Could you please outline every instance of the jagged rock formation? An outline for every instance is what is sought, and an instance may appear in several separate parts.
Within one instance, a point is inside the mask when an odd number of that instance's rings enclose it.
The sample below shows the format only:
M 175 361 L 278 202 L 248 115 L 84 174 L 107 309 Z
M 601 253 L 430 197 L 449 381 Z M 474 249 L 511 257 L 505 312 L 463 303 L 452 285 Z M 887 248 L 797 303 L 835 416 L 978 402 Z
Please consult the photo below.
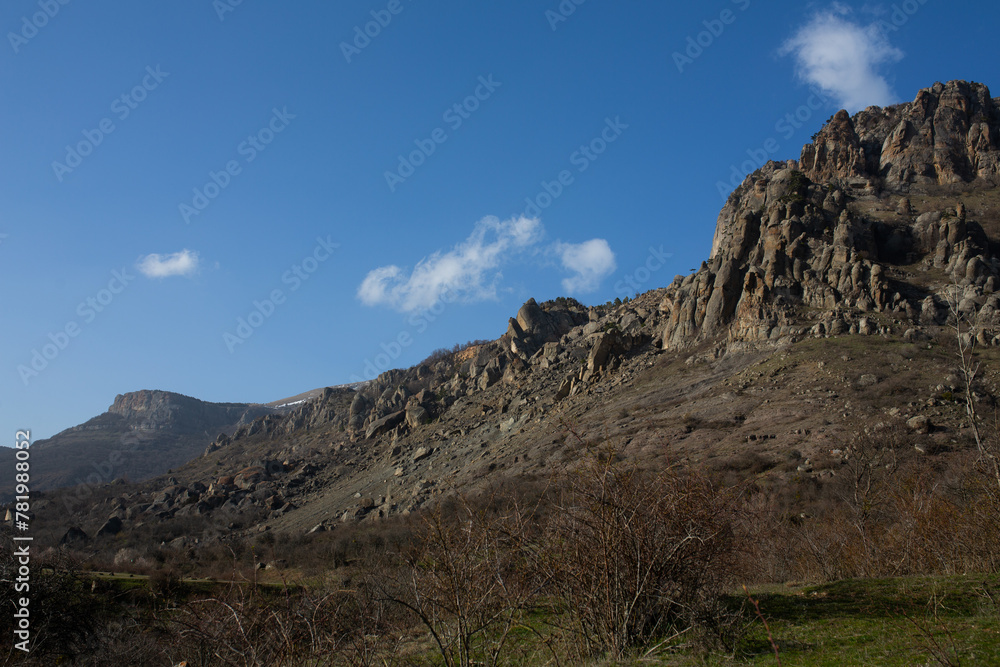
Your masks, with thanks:
M 678 348 L 722 334 L 732 343 L 786 339 L 800 336 L 885 331 L 885 319 L 873 315 L 889 313 L 915 324 L 938 322 L 945 315 L 949 282 L 964 289 L 958 300 L 995 311 L 1000 304 L 991 295 L 997 286 L 999 266 L 982 228 L 996 220 L 968 221 L 964 205 L 925 211 L 916 218 L 910 198 L 920 194 L 958 195 L 976 188 L 994 188 L 1000 176 L 1000 100 L 993 99 L 985 85 L 955 81 L 922 90 L 914 102 L 884 109 L 872 107 L 852 117 L 840 110 L 803 150 L 799 162 L 770 163 L 747 178 L 729 198 L 718 219 L 710 260 L 692 275 L 676 277 L 660 307 L 670 320 L 663 334 L 664 346 Z M 903 281 L 898 267 L 923 261 L 923 268 L 944 270 L 946 281 Z
M 1000 175 L 1000 100 L 994 99 L 985 85 L 953 80 L 946 84 L 938 83 L 919 92 L 914 102 L 886 108 L 870 107 L 851 118 L 846 111 L 840 111 L 802 152 L 800 162 L 802 171 L 813 180 L 825 183 L 844 183 L 906 191 L 909 186 L 945 185 L 970 182 L 977 179 L 993 179 Z
M 354 398 L 354 391 L 347 389 L 326 388 L 314 399 L 306 402 L 290 412 L 285 414 L 266 409 L 264 415 L 251 419 L 242 418 L 232 433 L 223 432 L 205 449 L 204 456 L 232 443 L 234 440 L 262 435 L 274 438 L 326 424 L 335 423 L 343 427 L 347 421 L 347 412 L 345 408 Z
M 379 460 L 388 456 L 395 483 L 404 483 L 439 457 L 453 438 L 484 432 L 473 448 L 478 452 L 542 418 L 561 401 L 589 391 L 640 355 L 659 354 L 655 333 L 664 324 L 651 300 L 614 307 L 586 308 L 571 298 L 540 304 L 530 299 L 509 322 L 508 331 L 497 340 L 433 358 L 410 369 L 388 371 L 357 389 L 329 389 L 287 414 L 268 414 L 215 439 L 201 457 L 209 476 L 181 483 L 173 478 L 147 492 L 126 494 L 113 502 L 112 516 L 125 522 L 217 515 L 279 520 L 323 493 L 335 492 L 339 475 L 379 475 Z M 410 495 L 400 498 L 387 494 L 360 497 L 346 509 L 338 505 L 337 520 L 354 520 L 410 511 L 443 490 L 438 483 L 419 478 Z M 496 429 L 486 429 L 476 416 L 503 415 L 504 422 Z M 327 525 L 309 519 L 311 530 L 320 531 Z M 318 442 L 310 433 L 327 434 Z M 413 438 L 420 445 L 402 445 Z M 453 428 L 445 424 L 468 424 Z

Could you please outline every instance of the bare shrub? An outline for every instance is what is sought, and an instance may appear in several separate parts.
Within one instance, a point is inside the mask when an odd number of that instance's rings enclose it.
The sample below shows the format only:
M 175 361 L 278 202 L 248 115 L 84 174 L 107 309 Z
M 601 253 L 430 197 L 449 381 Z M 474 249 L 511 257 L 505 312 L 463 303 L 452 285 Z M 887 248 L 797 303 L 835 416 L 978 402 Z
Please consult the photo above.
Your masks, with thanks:
M 279 667 L 304 664 L 319 666 L 339 664 L 358 665 L 391 664 L 397 645 L 394 617 L 365 590 L 329 591 L 325 590 L 269 589 L 254 582 L 234 583 L 224 594 L 192 600 L 163 614 L 162 618 L 173 635 L 172 658 L 192 661 L 196 664 L 250 667 Z
M 736 494 L 721 491 L 700 475 L 671 468 L 661 473 L 647 473 L 625 463 L 615 464 L 613 455 L 598 457 L 567 480 L 544 539 L 545 565 L 554 592 L 560 598 L 586 653 L 606 652 L 616 659 L 656 638 L 675 636 L 722 622 L 719 600 L 737 575 L 739 520 Z
M 442 660 L 447 667 L 477 664 L 496 665 L 504 662 L 512 633 L 537 593 L 538 583 L 529 564 L 534 550 L 529 541 L 535 511 L 533 506 L 523 507 L 515 501 L 494 496 L 474 502 L 462 497 L 452 506 L 439 506 L 428 514 L 417 531 L 414 547 L 400 555 L 403 561 L 392 577 L 382 578 L 379 584 L 386 599 L 407 609 L 427 629 Z
M 890 502 L 899 481 L 901 467 L 912 451 L 909 434 L 900 426 L 880 424 L 858 431 L 847 449 L 847 462 L 843 469 L 841 495 L 846 511 L 846 523 L 853 529 L 841 553 L 841 558 L 850 558 L 853 562 L 847 565 L 852 575 L 869 577 L 896 573 L 902 566 L 901 560 L 891 564 L 891 555 L 883 552 L 892 551 L 888 543 L 887 532 L 898 516 L 896 503 Z

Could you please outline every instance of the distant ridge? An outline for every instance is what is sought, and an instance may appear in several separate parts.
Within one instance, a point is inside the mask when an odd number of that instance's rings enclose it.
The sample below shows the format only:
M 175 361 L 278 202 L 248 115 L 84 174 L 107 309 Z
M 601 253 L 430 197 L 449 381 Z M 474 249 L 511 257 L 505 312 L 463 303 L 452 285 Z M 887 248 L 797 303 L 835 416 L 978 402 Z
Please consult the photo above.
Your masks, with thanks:
M 143 390 L 116 396 L 108 411 L 82 424 L 65 430 L 48 439 L 38 441 L 32 445 L 32 489 L 38 491 L 79 484 L 95 486 L 123 478 L 138 481 L 153 477 L 183 464 L 200 453 L 219 433 L 234 431 L 240 426 L 275 411 L 265 406 L 236 403 L 210 403 L 176 393 L 154 390 Z M 13 469 L 13 450 L 0 450 L 0 464 Z M 12 480 L 2 479 L 0 483 L 0 495 L 12 493 Z

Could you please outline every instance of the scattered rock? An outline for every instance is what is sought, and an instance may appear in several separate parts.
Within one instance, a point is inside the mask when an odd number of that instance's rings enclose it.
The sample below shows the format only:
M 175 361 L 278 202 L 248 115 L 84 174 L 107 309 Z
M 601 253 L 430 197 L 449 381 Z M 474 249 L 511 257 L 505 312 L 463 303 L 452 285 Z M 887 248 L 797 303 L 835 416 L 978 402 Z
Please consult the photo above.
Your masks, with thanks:
M 907 420 L 907 426 L 912 430 L 920 434 L 928 434 L 932 429 L 932 424 L 930 419 L 926 416 L 922 415 L 918 415 Z
M 427 424 L 431 421 L 429 413 L 427 411 L 422 405 L 417 404 L 407 407 L 405 414 L 406 421 L 410 428 L 414 429 L 419 426 Z

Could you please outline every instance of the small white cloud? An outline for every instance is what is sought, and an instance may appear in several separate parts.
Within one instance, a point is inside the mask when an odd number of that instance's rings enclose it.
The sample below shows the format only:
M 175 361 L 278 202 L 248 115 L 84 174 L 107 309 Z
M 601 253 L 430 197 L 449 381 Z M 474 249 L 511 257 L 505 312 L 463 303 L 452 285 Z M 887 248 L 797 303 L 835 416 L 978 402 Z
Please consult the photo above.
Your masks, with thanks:
M 401 272 L 400 268 L 394 265 L 373 269 L 365 278 L 358 289 L 357 296 L 366 305 L 377 305 L 389 301 L 389 284 L 395 281 Z
M 496 283 L 502 278 L 499 269 L 511 256 L 526 250 L 539 242 L 544 234 L 539 219 L 522 217 L 501 221 L 495 217 L 487 217 L 478 222 L 469 237 L 447 252 L 439 251 L 420 261 L 409 275 L 396 265 L 383 266 L 370 271 L 360 285 L 356 296 L 367 306 L 386 305 L 406 313 L 431 308 L 445 293 L 467 303 L 496 297 Z
M 162 255 L 154 253 L 140 258 L 135 267 L 145 276 L 151 278 L 163 278 L 175 276 L 191 276 L 199 269 L 199 256 L 197 252 L 185 249 L 177 253 Z
M 830 9 L 818 13 L 779 49 L 780 55 L 794 54 L 797 74 L 803 80 L 818 87 L 838 100 L 842 107 L 852 112 L 874 105 L 885 106 L 898 101 L 887 80 L 878 71 L 879 66 L 896 62 L 904 56 L 903 52 L 892 46 L 878 23 L 865 26 L 850 20 L 851 8 L 835 2 Z
M 557 253 L 561 256 L 562 265 L 575 274 L 562 281 L 563 288 L 572 293 L 590 292 L 596 290 L 602 280 L 614 272 L 616 268 L 615 256 L 606 240 L 602 239 L 594 239 L 578 244 L 557 244 L 555 248 Z

